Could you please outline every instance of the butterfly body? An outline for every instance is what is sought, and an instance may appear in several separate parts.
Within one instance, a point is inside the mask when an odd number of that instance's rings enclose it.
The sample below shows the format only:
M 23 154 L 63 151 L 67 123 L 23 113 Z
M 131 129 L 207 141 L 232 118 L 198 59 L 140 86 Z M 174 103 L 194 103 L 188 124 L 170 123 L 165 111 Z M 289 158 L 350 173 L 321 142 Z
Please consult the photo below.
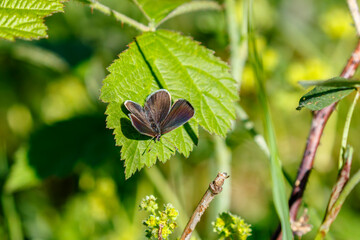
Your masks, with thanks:
M 143 107 L 136 103 L 129 100 L 125 101 L 124 105 L 130 112 L 129 116 L 133 126 L 137 131 L 144 135 L 152 137 L 157 141 L 160 141 L 161 136 L 181 126 L 191 119 L 195 113 L 194 109 L 190 103 L 183 99 L 178 99 L 171 107 L 171 95 L 167 90 L 161 89 L 149 95 Z

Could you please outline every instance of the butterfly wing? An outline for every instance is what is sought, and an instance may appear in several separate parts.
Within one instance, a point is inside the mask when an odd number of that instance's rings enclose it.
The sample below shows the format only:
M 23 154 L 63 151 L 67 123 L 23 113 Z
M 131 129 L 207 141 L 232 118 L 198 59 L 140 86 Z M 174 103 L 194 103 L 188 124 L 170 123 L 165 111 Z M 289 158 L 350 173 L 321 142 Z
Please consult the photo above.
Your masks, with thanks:
M 145 123 L 140 120 L 133 114 L 129 114 L 130 119 L 133 126 L 137 131 L 144 135 L 150 136 L 151 137 L 155 137 L 157 135 L 152 129 L 150 125 L 151 124 Z
M 160 123 L 161 134 L 164 134 L 171 131 L 184 124 L 188 121 L 193 117 L 195 112 L 194 109 L 191 104 L 187 101 L 183 99 L 180 99 L 175 102 L 171 108 L 169 113 L 163 122 Z
M 124 102 L 124 104 L 126 108 L 130 111 L 130 113 L 134 115 L 136 118 L 144 123 L 149 123 L 148 119 L 147 118 L 146 114 L 143 108 L 138 104 L 132 101 L 128 100 Z
M 129 117 L 130 117 L 133 127 L 142 134 L 153 137 L 157 134 L 152 130 L 151 125 L 147 118 L 146 114 L 143 108 L 138 104 L 132 101 L 128 100 L 124 102 L 124 104 L 126 108 L 130 111 Z
M 171 98 L 170 93 L 166 90 L 164 88 L 153 93 L 147 98 L 144 108 L 144 110 L 149 118 L 149 121 L 152 122 L 152 121 L 157 125 L 159 125 L 166 117 L 169 113 L 169 112 L 171 105 Z

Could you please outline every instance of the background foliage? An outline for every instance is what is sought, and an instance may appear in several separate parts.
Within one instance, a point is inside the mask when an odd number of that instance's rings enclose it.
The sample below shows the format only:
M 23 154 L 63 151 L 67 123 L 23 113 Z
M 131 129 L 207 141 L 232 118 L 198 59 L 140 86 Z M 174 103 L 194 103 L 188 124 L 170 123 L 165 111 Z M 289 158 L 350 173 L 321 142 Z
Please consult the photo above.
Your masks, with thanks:
M 182 213 L 190 214 L 217 171 L 215 161 L 216 155 L 213 138 L 203 129 L 199 127 L 199 142 L 188 159 L 178 154 L 164 164 L 158 163 L 157 168 L 166 180 L 159 178 L 155 169 L 138 172 L 125 182 L 123 162 L 119 160 L 120 148 L 114 146 L 112 131 L 105 128 L 105 105 L 99 99 L 102 81 L 108 73 L 106 69 L 139 33 L 135 30 L 78 2 L 70 1 L 65 4 L 64 13 L 58 13 L 46 18 L 49 38 L 31 42 L 18 40 L 14 43 L 0 40 L 0 180 L 1 186 L 0 239 L 128 239 L 144 239 L 144 228 L 141 221 L 147 217 L 137 209 L 141 199 L 146 195 L 154 194 L 165 202 L 170 202 L 162 191 L 168 187 L 179 196 L 178 200 L 184 207 L 184 212 L 180 210 L 180 222 Z M 356 43 L 355 31 L 345 2 L 331 1 L 270 1 L 260 0 L 254 2 L 254 15 L 257 48 L 262 56 L 267 90 L 278 144 L 279 155 L 286 170 L 294 178 L 304 149 L 311 116 L 308 110 L 296 111 L 299 98 L 307 92 L 296 83 L 301 80 L 327 79 L 339 74 Z M 242 216 L 252 227 L 252 239 L 267 239 L 277 225 L 272 197 L 268 160 L 241 123 L 237 122 L 225 141 L 232 151 L 231 213 Z M 337 162 L 343 124 L 351 98 L 345 98 L 340 104 L 327 125 L 304 198 L 305 203 L 309 208 L 311 223 L 316 226 L 320 223 L 337 173 Z M 184 15 L 168 21 L 161 27 L 181 32 L 215 51 L 215 55 L 225 61 L 229 61 L 229 45 L 224 12 L 210 11 Z M 345 203 L 329 234 L 329 239 L 352 239 L 360 234 L 360 229 L 352 227 L 360 224 L 360 189 L 356 187 Z M 262 132 L 262 110 L 254 89 L 255 73 L 251 65 L 245 65 L 242 74 L 241 104 L 255 123 L 257 129 Z M 103 0 L 103 3 L 139 21 L 146 22 L 145 18 L 132 1 Z M 360 129 L 360 115 L 355 112 L 348 142 L 355 147 L 353 169 L 359 169 L 360 144 L 356 134 Z M 205 239 L 213 237 L 211 222 L 215 220 L 217 212 L 215 203 L 206 214 L 198 229 L 199 235 Z M 138 0 L 139 4 L 144 4 L 144 10 L 157 21 L 161 17 L 157 11 L 146 10 L 147 1 Z M 242 5 L 240 1 L 236 5 L 237 12 L 242 13 Z M 317 232 L 313 231 L 303 239 L 311 239 Z M 170 10 L 183 1 L 172 1 L 175 5 L 168 6 Z

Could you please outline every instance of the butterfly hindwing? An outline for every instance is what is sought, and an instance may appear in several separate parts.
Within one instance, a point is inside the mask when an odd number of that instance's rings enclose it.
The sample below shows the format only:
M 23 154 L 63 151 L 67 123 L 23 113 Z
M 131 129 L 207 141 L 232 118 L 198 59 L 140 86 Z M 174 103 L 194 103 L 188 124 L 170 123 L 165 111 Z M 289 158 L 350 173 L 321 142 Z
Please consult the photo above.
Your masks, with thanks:
M 171 108 L 169 113 L 162 123 L 160 123 L 161 134 L 164 134 L 169 132 L 184 124 L 188 121 L 193 117 L 195 112 L 194 109 L 191 104 L 187 101 L 183 99 L 180 99 L 175 102 Z
M 133 114 L 129 114 L 130 119 L 133 126 L 136 130 L 142 134 L 152 137 L 155 137 L 156 135 L 156 134 L 151 127 L 152 126 L 148 123 L 145 123 L 140 120 Z

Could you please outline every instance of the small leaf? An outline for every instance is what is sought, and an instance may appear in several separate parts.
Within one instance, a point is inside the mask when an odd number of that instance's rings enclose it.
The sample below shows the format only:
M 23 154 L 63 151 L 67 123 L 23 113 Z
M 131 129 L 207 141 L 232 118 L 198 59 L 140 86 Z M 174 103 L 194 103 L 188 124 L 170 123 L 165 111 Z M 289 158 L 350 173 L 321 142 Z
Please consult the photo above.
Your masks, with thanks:
M 231 125 L 231 120 L 235 118 L 235 111 L 234 102 L 238 99 L 235 80 L 231 78 L 227 64 L 213 56 L 212 52 L 190 39 L 179 34 L 163 30 L 155 32 L 147 32 L 137 38 L 136 42 L 131 43 L 128 50 L 120 54 L 120 58 L 113 63 L 109 68 L 110 73 L 104 81 L 104 85 L 101 92 L 101 99 L 109 104 L 106 111 L 108 128 L 114 129 L 116 144 L 122 146 L 121 156 L 125 161 L 127 179 L 136 171 L 146 166 L 151 167 L 158 159 L 163 163 L 175 154 L 175 149 L 172 145 L 176 146 L 179 152 L 187 156 L 197 142 L 198 130 L 198 124 L 211 133 L 225 136 Z M 123 104 L 128 99 L 143 105 L 147 96 L 154 91 L 164 87 L 170 92 L 173 101 L 180 98 L 188 100 L 195 109 L 195 116 L 184 126 L 164 135 L 160 143 L 153 143 L 149 137 L 142 135 L 133 128 L 128 117 L 128 112 Z M 149 144 L 150 151 L 146 150 Z
M 159 22 L 172 11 L 181 5 L 185 3 L 191 1 L 189 0 L 134 0 L 148 17 L 155 23 Z
M 334 78 L 330 78 L 332 79 L 321 81 L 323 80 L 311 81 L 299 81 L 298 83 L 305 88 L 307 88 L 311 86 L 318 86 L 337 87 L 359 87 L 360 85 L 360 81 L 358 80 L 353 80 L 341 77 L 336 77 Z
M 318 86 L 313 89 L 307 93 L 303 96 L 301 98 L 299 102 L 299 106 L 295 109 L 300 110 L 304 107 L 305 107 L 313 111 L 319 110 L 324 108 L 335 102 L 336 102 L 348 95 L 356 89 L 357 88 L 351 87 L 334 87 Z
M 47 29 L 46 25 L 43 22 L 43 18 L 52 14 L 56 12 L 63 12 L 63 0 L 4 0 L 0 2 L 0 37 L 8 40 L 13 41 L 17 38 L 22 38 L 27 40 L 36 39 L 47 37 L 46 31 Z

